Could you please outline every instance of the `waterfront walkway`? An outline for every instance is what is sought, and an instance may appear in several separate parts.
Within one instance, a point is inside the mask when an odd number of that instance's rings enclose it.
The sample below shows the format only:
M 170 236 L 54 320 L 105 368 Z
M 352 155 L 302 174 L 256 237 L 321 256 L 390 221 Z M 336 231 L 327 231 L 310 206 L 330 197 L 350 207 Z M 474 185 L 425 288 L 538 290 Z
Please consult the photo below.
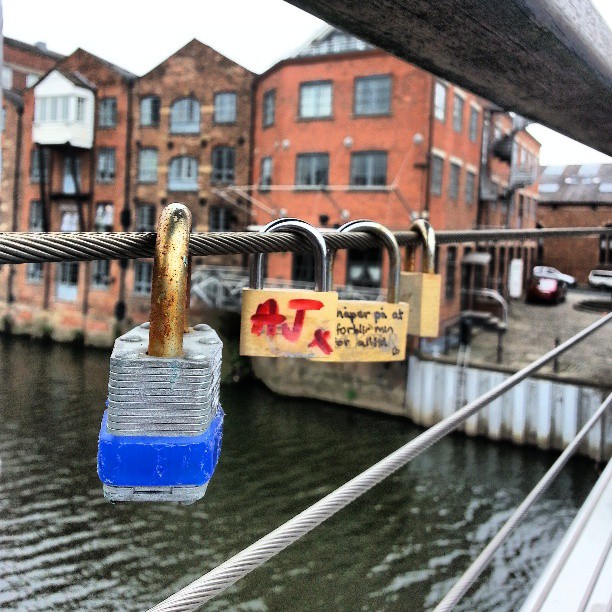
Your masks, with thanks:
M 609 462 L 563 539 L 560 545 L 521 610 L 525 612 L 539 611 L 544 612 L 557 612 L 561 610 L 583 610 L 589 612 L 612 610 L 612 462 Z
M 602 313 L 587 312 L 574 309 L 574 305 L 584 299 L 603 299 L 607 295 L 600 292 L 570 291 L 565 302 L 559 305 L 535 304 L 526 304 L 523 299 L 512 301 L 508 329 L 503 342 L 503 358 L 501 367 L 519 370 L 545 352 L 553 348 L 557 336 L 562 342 L 601 317 Z M 577 346 L 559 359 L 558 378 L 578 380 L 586 384 L 609 386 L 612 367 L 612 327 L 605 327 L 594 340 Z M 470 364 L 475 365 L 489 366 L 496 363 L 497 334 L 480 330 L 474 336 L 471 347 Z M 552 364 L 540 370 L 544 374 L 552 374 Z M 456 361 L 457 349 L 452 349 L 447 356 Z

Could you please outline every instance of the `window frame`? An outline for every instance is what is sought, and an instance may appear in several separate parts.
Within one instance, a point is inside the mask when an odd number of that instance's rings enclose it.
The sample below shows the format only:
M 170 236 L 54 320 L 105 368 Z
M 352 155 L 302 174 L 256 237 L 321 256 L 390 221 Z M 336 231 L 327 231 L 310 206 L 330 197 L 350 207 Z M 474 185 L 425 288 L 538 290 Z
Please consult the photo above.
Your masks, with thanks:
M 98 129 L 112 129 L 117 127 L 118 119 L 117 99 L 114 95 L 101 98 L 98 102 L 98 108 L 96 125 Z M 110 116 L 104 119 L 110 119 L 108 123 L 102 121 L 102 108 L 108 104 L 110 104 Z M 106 110 L 107 114 L 108 110 Z
M 116 167 L 117 169 L 116 151 L 116 147 L 99 147 L 96 152 L 96 168 L 95 179 L 97 184 L 114 184 L 116 180 Z M 108 156 L 107 159 L 112 160 L 112 164 L 106 164 L 112 166 L 112 170 L 106 169 L 110 175 L 104 178 L 101 174 L 101 161 L 104 156 Z
M 296 154 L 294 189 L 296 191 L 319 191 L 325 189 L 329 184 L 330 156 L 328 152 L 307 152 Z M 316 157 L 325 158 L 327 162 L 327 179 L 325 183 L 319 184 L 306 184 L 298 183 L 299 170 L 300 160 L 304 160 L 306 158 L 312 159 Z
M 260 168 L 259 183 L 258 188 L 260 192 L 269 192 L 272 184 L 273 170 L 273 160 L 271 155 L 260 158 Z M 269 179 L 269 183 L 263 183 L 264 173 L 264 163 L 268 161 L 270 166 Z
M 431 169 L 430 177 L 429 182 L 429 186 L 430 194 L 437 197 L 441 197 L 443 192 L 444 171 L 445 159 L 444 157 L 433 152 L 432 152 L 430 157 Z M 440 171 L 439 191 L 434 189 L 434 171 L 435 167 L 434 160 L 439 160 L 441 165 L 440 166 L 441 170 Z
M 111 260 L 97 259 L 92 262 L 91 277 L 91 286 L 92 290 L 108 290 L 111 280 L 110 276 Z M 102 274 L 100 274 L 99 267 L 104 269 Z
M 458 202 L 459 198 L 460 190 L 461 174 L 462 164 L 452 160 L 450 160 L 449 182 L 448 189 L 448 194 L 449 200 L 454 202 Z
M 157 147 L 143 147 L 138 149 L 137 170 L 137 180 L 139 184 L 157 184 L 159 176 L 158 177 L 159 159 L 159 151 Z M 143 178 L 142 174 L 142 157 L 143 153 L 150 153 L 155 151 L 155 167 L 154 178 Z
M 388 117 L 392 115 L 393 83 L 393 75 L 390 73 L 380 73 L 382 74 L 377 74 L 359 77 L 355 77 L 353 83 L 353 117 Z M 389 85 L 388 92 L 388 107 L 386 111 L 366 112 L 357 112 L 357 87 L 359 82 L 382 80 L 382 79 L 386 79 Z
M 209 207 L 208 216 L 208 232 L 225 232 L 230 231 L 231 223 L 231 211 L 229 206 L 219 205 L 214 205 Z M 213 223 L 211 222 L 211 218 L 214 215 L 218 215 L 219 219 L 222 219 L 223 223 L 217 224 L 218 226 L 213 227 Z
M 447 85 L 436 79 L 434 87 L 434 98 L 433 102 L 434 110 L 434 118 L 442 123 L 446 123 L 448 92 L 448 85 Z M 437 95 L 437 91 L 440 90 L 444 91 L 444 98 L 442 110 L 442 116 L 438 116 Z
M 321 79 L 317 80 L 307 81 L 300 82 L 299 86 L 298 101 L 298 121 L 333 120 L 333 102 L 334 104 L 333 80 L 327 79 Z M 302 104 L 303 90 L 308 87 L 323 86 L 328 84 L 330 88 L 330 109 L 328 115 L 324 115 L 304 116 L 302 113 Z
M 169 160 L 168 166 L 167 183 L 167 191 L 172 192 L 197 192 L 199 189 L 199 175 L 198 160 L 196 157 L 189 155 L 178 155 Z M 195 181 L 192 183 L 187 183 L 187 179 L 183 178 L 182 179 L 182 170 L 179 174 L 181 175 L 177 178 L 172 176 L 172 168 L 175 163 L 182 163 L 178 161 L 187 159 L 195 162 Z M 171 181 L 179 181 L 171 185 Z
M 139 127 L 159 127 L 161 118 L 161 96 L 154 94 L 147 94 L 140 97 L 139 102 Z M 157 121 L 149 123 L 143 123 L 143 118 L 142 105 L 144 101 L 156 99 L 158 103 L 157 112 Z M 154 113 L 150 112 L 151 116 L 153 117 Z
M 453 94 L 452 122 L 452 128 L 455 133 L 462 133 L 463 129 L 463 118 L 465 106 L 465 98 L 455 91 Z M 460 103 L 461 112 L 459 113 L 456 112 L 458 100 Z
M 471 142 L 477 142 L 478 138 L 478 124 L 480 113 L 478 109 L 474 105 L 470 105 L 470 113 L 468 129 L 468 137 Z M 472 120 L 475 118 L 475 121 Z
M 388 177 L 388 151 L 378 150 L 368 150 L 364 151 L 359 151 L 351 152 L 350 158 L 349 177 L 349 186 L 351 191 L 356 191 L 360 190 L 369 191 L 384 190 L 388 185 L 387 179 Z M 385 174 L 384 183 L 381 184 L 368 182 L 365 184 L 357 184 L 353 182 L 354 178 L 354 167 L 357 159 L 366 159 L 366 180 L 370 179 L 374 176 L 372 174 L 368 178 L 368 167 L 367 156 L 375 157 L 374 156 L 384 157 Z
M 237 123 L 238 115 L 238 95 L 236 90 L 222 90 L 224 91 L 215 92 L 213 96 L 213 125 L 234 125 Z M 217 118 L 217 100 L 219 96 L 233 96 L 234 102 L 234 115 L 232 120 L 226 121 L 219 121 Z
M 169 121 L 169 133 L 172 135 L 197 135 L 201 133 L 201 105 L 199 100 L 193 96 L 184 96 L 174 100 L 170 106 Z M 177 129 L 177 126 L 172 124 L 177 120 L 173 120 L 173 110 L 177 104 L 184 101 L 191 101 L 195 103 L 198 109 L 197 120 L 197 129 L 195 129 L 195 122 L 183 122 L 179 125 L 187 126 L 182 129 Z
M 50 157 L 49 150 L 43 147 L 35 146 L 31 150 L 30 159 L 29 180 L 31 184 L 39 184 L 43 178 L 45 185 L 49 176 L 50 164 Z M 40 164 L 38 157 L 41 153 L 45 157 L 43 167 L 46 176 L 42 177 L 39 175 Z
M 137 232 L 156 232 L 157 212 L 157 208 L 156 204 L 148 202 L 139 202 L 135 208 L 135 213 L 134 230 Z M 145 211 L 143 210 L 152 211 L 152 220 L 149 218 L 150 223 L 143 223 L 141 217 L 140 211 Z
M 224 184 L 235 184 L 236 176 L 236 148 L 228 145 L 218 145 L 213 148 L 211 152 L 211 166 L 210 183 L 215 185 Z M 232 152 L 233 161 L 231 171 L 231 178 L 229 175 L 229 171 L 225 164 L 225 153 Z M 216 162 L 219 155 L 222 162 L 222 166 L 221 170 L 216 167 Z M 222 176 L 215 176 L 219 171 Z
M 138 296 L 149 296 L 151 292 L 151 287 L 153 271 L 153 265 L 151 261 L 147 260 L 135 260 L 134 266 L 133 295 Z M 149 271 L 147 275 L 149 277 L 148 281 L 143 281 L 142 277 L 138 279 L 139 273 L 138 271 L 144 269 L 145 265 Z
M 473 171 L 466 168 L 464 190 L 464 199 L 466 204 L 470 205 L 474 204 L 476 188 L 477 188 L 477 184 L 476 180 L 477 174 Z M 468 199 L 468 193 L 467 189 L 468 185 L 468 176 L 471 177 L 471 198 Z
M 271 127 L 275 124 L 276 114 L 276 88 L 265 91 L 262 97 L 262 128 L 265 129 Z M 266 100 L 271 98 L 272 102 L 272 114 L 271 121 L 268 122 L 266 119 Z

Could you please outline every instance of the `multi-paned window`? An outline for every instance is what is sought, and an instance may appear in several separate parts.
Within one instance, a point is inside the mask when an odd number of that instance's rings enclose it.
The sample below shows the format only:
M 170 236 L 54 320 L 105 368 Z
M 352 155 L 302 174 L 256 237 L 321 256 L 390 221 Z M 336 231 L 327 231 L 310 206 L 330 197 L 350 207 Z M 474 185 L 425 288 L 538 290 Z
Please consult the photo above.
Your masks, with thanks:
M 110 281 L 110 260 L 94 260 L 92 263 L 92 269 L 91 284 L 94 289 L 107 289 Z
M 327 185 L 329 178 L 329 155 L 326 153 L 309 153 L 297 155 L 296 162 L 296 186 L 303 188 L 306 187 L 318 187 Z
M 198 166 L 196 158 L 188 156 L 180 156 L 174 158 L 170 161 L 168 173 L 168 190 L 173 191 L 198 191 Z
M 217 124 L 227 124 L 236 122 L 237 112 L 237 94 L 234 92 L 222 92 L 214 95 L 214 122 Z
M 48 149 L 35 147 L 37 148 L 32 149 L 30 163 L 30 181 L 33 183 L 39 183 L 41 180 L 41 169 L 42 171 L 43 182 L 46 182 L 46 177 L 48 176 L 49 164 L 49 153 Z M 41 162 L 41 157 L 42 159 L 42 165 Z
M 437 80 L 435 84 L 434 101 L 434 108 L 435 118 L 442 122 L 446 121 L 445 120 L 446 112 L 446 101 L 447 87 Z
M 453 102 L 453 130 L 456 132 L 462 132 L 463 118 L 464 101 L 463 97 L 456 93 L 455 92 Z
M 315 81 L 300 84 L 299 113 L 299 117 L 303 119 L 326 118 L 332 116 L 332 107 L 333 87 L 331 81 Z
M 43 231 L 44 227 L 43 222 L 43 206 L 41 201 L 32 201 L 30 204 L 28 220 L 28 228 L 30 232 L 38 232 Z M 31 283 L 37 283 L 42 280 L 43 272 L 43 264 L 40 262 L 33 262 L 26 265 L 26 280 Z
M 114 148 L 105 147 L 98 150 L 97 162 L 96 181 L 99 183 L 113 183 L 115 179 L 115 168 L 116 156 Z
M 373 76 L 355 78 L 354 93 L 354 115 L 385 115 L 390 113 L 391 108 L 391 79 L 390 75 L 377 75 Z
M 477 141 L 477 137 L 478 119 L 479 114 L 478 109 L 471 105 L 470 110 L 469 135 L 470 141 L 475 142 Z
M 472 204 L 474 201 L 475 192 L 476 176 L 474 172 L 467 169 L 465 179 L 465 202 L 468 204 Z
M 270 90 L 264 93 L 262 107 L 263 111 L 262 118 L 262 123 L 263 127 L 268 127 L 273 125 L 275 121 L 275 108 L 276 90 Z
M 259 185 L 260 191 L 264 191 L 268 189 L 272 184 L 272 157 L 268 156 L 261 159 L 260 176 L 260 180 Z
M 37 97 L 35 103 L 35 121 L 44 123 L 49 122 L 68 122 L 70 114 L 69 108 L 71 96 L 52 96 L 48 97 Z
M 94 227 L 96 232 L 109 232 L 113 230 L 114 211 L 113 202 L 103 202 L 96 205 L 96 213 L 94 221 Z
M 138 204 L 136 208 L 136 216 L 135 231 L 140 232 L 154 232 L 156 228 L 156 206 L 153 204 Z
M 229 231 L 232 217 L 230 209 L 224 206 L 211 206 L 209 210 L 208 231 L 217 232 Z
M 76 97 L 76 111 L 75 116 L 77 122 L 83 122 L 85 119 L 85 112 L 86 102 L 85 98 L 81 97 Z
M 234 183 L 235 179 L 235 151 L 234 147 L 220 146 L 214 148 L 212 152 L 212 168 L 211 183 Z
M 351 153 L 350 186 L 372 187 L 387 185 L 387 153 L 380 151 L 369 151 L 365 152 Z
M 98 107 L 98 127 L 105 128 L 115 127 L 117 124 L 117 101 L 115 97 L 108 97 L 100 100 Z
M 442 193 L 444 159 L 441 157 L 436 155 L 432 155 L 431 160 L 431 168 L 430 189 L 431 195 L 440 196 Z
M 144 148 L 139 150 L 138 159 L 138 181 L 141 183 L 156 183 L 158 176 L 158 150 L 155 148 Z
M 451 300 L 455 297 L 456 279 L 456 271 L 457 247 L 453 246 L 448 246 L 446 252 L 446 264 L 445 287 L 445 300 Z
M 149 261 L 136 261 L 134 267 L 134 294 L 141 295 L 150 294 L 153 269 L 153 264 Z
M 174 134 L 190 134 L 199 133 L 200 129 L 200 106 L 198 101 L 193 98 L 184 98 L 176 101 L 172 104 L 170 114 L 170 132 Z
M 450 168 L 449 193 L 450 199 L 455 201 L 458 200 L 461 165 L 451 161 Z
M 140 126 L 158 126 L 160 121 L 160 97 L 155 95 L 151 95 L 142 98 L 140 102 Z

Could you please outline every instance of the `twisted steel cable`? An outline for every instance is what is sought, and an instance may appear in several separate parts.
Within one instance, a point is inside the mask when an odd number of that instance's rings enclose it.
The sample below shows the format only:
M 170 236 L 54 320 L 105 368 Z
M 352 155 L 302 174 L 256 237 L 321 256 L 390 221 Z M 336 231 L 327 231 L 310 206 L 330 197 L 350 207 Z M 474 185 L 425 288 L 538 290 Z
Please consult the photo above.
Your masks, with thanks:
M 610 313 L 516 373 L 503 382 L 450 416 L 432 427 L 322 499 L 259 540 L 151 609 L 150 612 L 182 612 L 196 609 L 283 550 L 423 452 L 436 442 L 455 429 L 469 417 L 552 360 L 608 323 L 612 318 Z
M 0 233 L 0 264 L 10 263 L 14 264 L 36 262 L 85 261 L 99 259 L 130 259 L 153 257 L 156 233 L 107 233 L 85 232 L 13 233 Z M 265 253 L 295 251 L 307 251 L 312 249 L 306 240 L 293 234 L 283 233 L 266 234 L 254 232 L 216 232 L 212 233 L 195 233 L 191 235 L 189 253 L 195 256 Z M 599 235 L 612 233 L 612 228 L 562 228 L 533 230 L 461 230 L 436 232 L 436 241 L 441 244 L 475 242 L 481 243 L 577 236 Z M 361 232 L 345 233 L 324 230 L 323 235 L 328 247 L 335 250 L 348 248 L 363 250 L 380 245 L 374 236 Z M 416 233 L 408 231 L 393 232 L 400 246 L 416 245 L 419 239 Z
M 434 612 L 448 612 L 453 609 L 486 568 L 497 550 L 533 505 L 552 483 L 570 458 L 575 452 L 584 438 L 602 416 L 605 411 L 612 403 L 612 393 L 610 393 L 564 451 L 557 459 L 542 478 L 504 524 L 458 581 L 436 607 Z

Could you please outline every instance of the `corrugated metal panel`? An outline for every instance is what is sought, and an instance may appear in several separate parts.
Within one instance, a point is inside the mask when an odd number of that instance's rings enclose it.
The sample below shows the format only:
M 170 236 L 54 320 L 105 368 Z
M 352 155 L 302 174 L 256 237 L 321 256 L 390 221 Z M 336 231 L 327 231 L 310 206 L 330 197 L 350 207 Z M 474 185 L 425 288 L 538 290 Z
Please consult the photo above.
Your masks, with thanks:
M 536 378 L 523 381 L 466 421 L 463 429 L 467 435 L 481 435 L 494 440 L 505 439 L 521 445 L 526 444 L 545 449 L 564 449 L 603 401 L 603 393 L 598 389 Z M 430 426 L 504 381 L 509 376 L 502 373 L 474 368 L 466 368 L 462 383 L 460 370 L 457 366 L 430 361 L 422 361 L 413 356 L 409 360 L 406 394 L 406 414 L 418 424 Z M 603 428 L 601 423 L 596 425 L 578 451 L 595 459 L 609 459 L 612 454 L 612 411 L 607 411 Z M 463 387 L 462 398 L 458 395 Z

